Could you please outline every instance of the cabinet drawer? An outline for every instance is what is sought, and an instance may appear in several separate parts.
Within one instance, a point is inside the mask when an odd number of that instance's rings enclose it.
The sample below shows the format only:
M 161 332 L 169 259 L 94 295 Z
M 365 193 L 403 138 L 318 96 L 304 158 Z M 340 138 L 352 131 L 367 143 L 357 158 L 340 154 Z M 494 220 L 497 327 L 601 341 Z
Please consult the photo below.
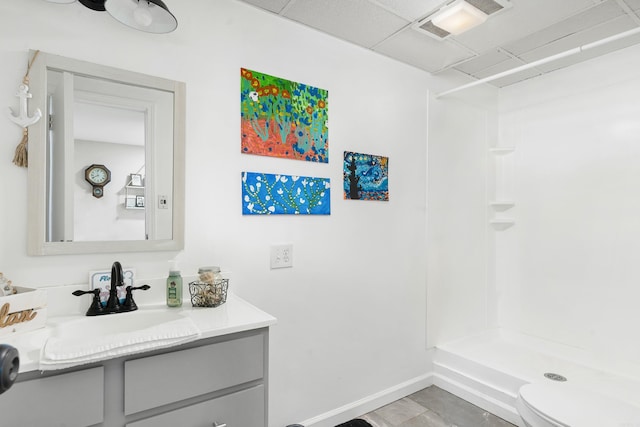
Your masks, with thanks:
M 125 362 L 125 414 L 127 415 L 212 392 L 225 388 L 263 378 L 263 334 L 258 334 L 212 344 Z
M 35 427 L 50 426 L 82 427 L 102 423 L 104 416 L 104 367 L 90 369 L 15 383 L 12 388 L 0 397 L 0 425 L 5 426 Z
M 228 427 L 266 427 L 264 386 L 260 385 L 242 391 L 173 411 L 137 422 L 127 424 L 126 427 L 209 427 L 215 424 L 220 425 L 224 424 Z

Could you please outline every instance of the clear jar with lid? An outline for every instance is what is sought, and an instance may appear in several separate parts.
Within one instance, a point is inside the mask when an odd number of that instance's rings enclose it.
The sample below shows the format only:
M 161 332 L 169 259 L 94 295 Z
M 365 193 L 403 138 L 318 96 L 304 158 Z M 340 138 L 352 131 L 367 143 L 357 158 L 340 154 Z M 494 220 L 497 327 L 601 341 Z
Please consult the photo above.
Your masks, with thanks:
M 216 307 L 226 302 L 228 283 L 228 279 L 224 279 L 220 272 L 220 267 L 214 266 L 200 267 L 198 271 L 199 280 L 189 283 L 189 289 L 191 296 L 191 302 L 194 307 Z
M 220 267 L 216 266 L 208 266 L 206 267 L 200 267 L 198 271 L 199 281 L 213 285 L 216 281 L 220 281 L 223 279 L 221 273 Z

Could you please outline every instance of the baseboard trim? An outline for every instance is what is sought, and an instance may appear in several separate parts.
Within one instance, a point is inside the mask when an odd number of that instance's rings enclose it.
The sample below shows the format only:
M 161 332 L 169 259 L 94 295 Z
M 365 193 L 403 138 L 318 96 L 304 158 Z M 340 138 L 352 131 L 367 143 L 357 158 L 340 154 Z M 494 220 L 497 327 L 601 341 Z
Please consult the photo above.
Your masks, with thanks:
M 364 398 L 335 409 L 301 422 L 304 427 L 333 427 L 374 410 L 432 385 L 434 377 L 433 372 L 417 377 Z
M 479 407 L 484 409 L 501 418 L 517 426 L 523 427 L 522 421 L 515 407 L 500 401 L 488 395 L 481 392 L 476 388 L 463 384 L 445 375 L 439 374 L 434 374 L 433 379 L 433 384 Z

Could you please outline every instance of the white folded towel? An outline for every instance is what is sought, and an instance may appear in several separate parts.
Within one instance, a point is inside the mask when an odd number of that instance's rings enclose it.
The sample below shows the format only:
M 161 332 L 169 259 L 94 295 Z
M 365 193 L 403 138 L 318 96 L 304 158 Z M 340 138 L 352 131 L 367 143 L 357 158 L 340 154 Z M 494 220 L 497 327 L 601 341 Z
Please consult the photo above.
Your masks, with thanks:
M 130 332 L 92 337 L 73 338 L 75 337 L 64 338 L 52 337 L 48 338 L 41 350 L 40 365 L 40 370 L 50 370 L 63 369 L 83 364 L 91 363 L 130 354 L 173 346 L 195 340 L 202 334 L 191 318 L 185 317 L 184 318 L 167 322 L 151 327 Z

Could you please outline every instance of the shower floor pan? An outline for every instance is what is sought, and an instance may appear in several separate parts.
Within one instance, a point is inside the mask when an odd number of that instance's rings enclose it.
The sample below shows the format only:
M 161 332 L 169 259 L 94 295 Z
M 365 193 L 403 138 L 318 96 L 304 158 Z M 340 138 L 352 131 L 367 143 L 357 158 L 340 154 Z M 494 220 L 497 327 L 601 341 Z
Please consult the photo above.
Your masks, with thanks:
M 597 357 L 579 349 L 502 329 L 496 329 L 437 346 L 434 357 L 434 384 L 516 425 L 522 425 L 515 406 L 519 388 L 526 383 L 549 381 L 563 377 L 569 382 L 634 405 L 640 404 L 640 365 L 621 360 L 615 360 L 613 355 Z

